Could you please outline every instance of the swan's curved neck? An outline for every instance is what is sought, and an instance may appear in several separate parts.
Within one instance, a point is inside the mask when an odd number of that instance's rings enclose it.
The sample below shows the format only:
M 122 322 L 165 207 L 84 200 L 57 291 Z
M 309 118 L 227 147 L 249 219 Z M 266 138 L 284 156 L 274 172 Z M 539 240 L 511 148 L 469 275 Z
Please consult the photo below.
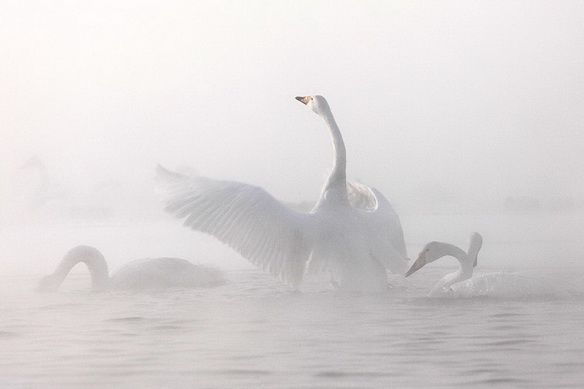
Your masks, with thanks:
M 475 239 L 471 239 L 471 240 L 467 254 L 468 260 L 471 263 L 473 267 L 477 265 L 478 255 L 482 245 L 482 241 Z
M 466 269 L 470 266 L 472 270 L 473 261 L 469 260 L 472 258 L 469 255 L 457 246 L 447 243 L 440 243 L 440 257 L 447 256 L 451 256 L 457 259 L 460 264 L 462 269 Z
M 107 264 L 102 254 L 95 248 L 88 246 L 77 246 L 69 251 L 60 262 L 53 275 L 56 279 L 57 286 L 61 284 L 74 266 L 79 263 L 82 262 L 86 264 L 90 272 L 93 289 L 97 289 L 97 290 L 106 288 L 109 282 L 109 276 Z
M 334 164 L 333 169 L 328 179 L 325 189 L 328 189 L 334 186 L 338 186 L 346 191 L 346 149 L 340 130 L 329 108 L 326 110 L 322 116 L 329 128 L 332 137 L 334 153 Z

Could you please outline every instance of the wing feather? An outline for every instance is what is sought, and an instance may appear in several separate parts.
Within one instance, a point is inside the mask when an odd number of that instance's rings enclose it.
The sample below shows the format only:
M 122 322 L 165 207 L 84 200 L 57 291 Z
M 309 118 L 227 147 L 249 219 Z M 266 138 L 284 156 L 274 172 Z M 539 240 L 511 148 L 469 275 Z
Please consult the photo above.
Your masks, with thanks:
M 407 267 L 408 261 L 403 231 L 400 219 L 388 200 L 384 197 L 382 193 L 375 189 L 359 183 L 350 182 L 347 187 L 351 203 L 354 207 L 362 210 L 364 216 L 367 220 L 366 224 L 369 229 L 369 235 L 373 244 L 370 249 L 372 257 L 381 263 L 391 271 L 395 273 L 404 273 Z
M 159 166 L 157 170 L 158 177 L 165 187 L 168 194 L 166 211 L 183 220 L 184 226 L 212 235 L 238 252 L 253 263 L 289 283 L 296 285 L 301 281 L 306 263 L 312 250 L 314 225 L 315 221 L 312 215 L 291 210 L 261 188 L 237 182 L 215 180 L 203 177 L 176 173 Z

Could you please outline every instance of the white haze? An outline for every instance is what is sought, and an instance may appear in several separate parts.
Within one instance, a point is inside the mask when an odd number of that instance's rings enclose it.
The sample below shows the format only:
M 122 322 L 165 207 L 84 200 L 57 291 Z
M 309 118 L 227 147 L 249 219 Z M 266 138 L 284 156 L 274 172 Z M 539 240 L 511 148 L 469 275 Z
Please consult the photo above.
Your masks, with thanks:
M 48 168 L 53 199 L 44 215 L 47 220 L 60 213 L 58 197 L 66 193 L 68 213 L 82 219 L 107 214 L 107 221 L 153 219 L 163 215 L 153 192 L 154 165 L 188 166 L 205 175 L 253 183 L 262 186 L 284 201 L 310 201 L 316 199 L 332 158 L 329 135 L 321 121 L 292 98 L 296 95 L 321 94 L 328 98 L 347 143 L 349 176 L 381 189 L 396 206 L 404 222 L 407 240 L 419 245 L 448 229 L 408 219 L 407 214 L 500 212 L 508 198 L 534 200 L 551 208 L 567 204 L 570 212 L 578 212 L 584 200 L 584 134 L 584 3 L 577 1 L 548 2 L 542 1 L 427 1 L 294 1 L 198 2 L 114 1 L 87 2 L 3 1 L 0 6 L 0 156 L 0 227 L 22 223 L 43 233 L 29 209 L 36 179 L 32 171 L 19 167 L 36 155 Z M 469 228 L 487 228 L 482 223 L 450 227 L 459 242 L 465 242 Z M 7 230 L 13 251 L 35 235 Z M 55 253 L 78 241 L 70 238 L 54 249 Z M 77 230 L 79 241 L 92 234 Z M 195 234 L 176 228 L 187 239 Z M 536 229 L 542 218 L 526 224 Z M 576 232 L 560 227 L 553 233 Z M 38 251 L 52 245 L 49 239 Z M 513 223 L 501 227 L 513 231 Z
M 205 388 L 454 387 L 584 387 L 584 264 L 584 1 L 503 0 L 417 1 L 305 1 L 0 0 L 0 388 Z M 348 176 L 380 189 L 392 202 L 401 218 L 409 257 L 414 257 L 429 240 L 451 242 L 466 250 L 471 232 L 481 232 L 484 242 L 473 277 L 446 299 L 426 298 L 434 283 L 459 265 L 453 258 L 436 261 L 408 278 L 390 274 L 388 292 L 373 295 L 336 293 L 327 275 L 307 276 L 299 292 L 259 269 L 213 238 L 190 230 L 164 212 L 153 181 L 156 164 L 193 170 L 203 175 L 257 184 L 288 203 L 315 201 L 332 163 L 331 137 L 323 122 L 293 97 L 318 93 L 327 97 L 347 144 Z M 136 258 L 178 257 L 218 268 L 228 281 L 215 288 L 138 293 L 114 291 L 91 292 L 87 267 L 77 265 L 57 293 L 35 293 L 40 277 L 51 273 L 66 251 L 81 243 L 99 248 L 114 271 Z M 48 181 L 34 167 L 45 166 Z

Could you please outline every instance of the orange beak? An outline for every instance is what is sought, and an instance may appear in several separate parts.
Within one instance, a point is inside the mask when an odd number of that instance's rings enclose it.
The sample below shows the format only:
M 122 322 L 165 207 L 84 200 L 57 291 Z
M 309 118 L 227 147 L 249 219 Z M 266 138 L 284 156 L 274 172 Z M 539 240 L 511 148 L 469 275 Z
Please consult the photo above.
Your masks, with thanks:
M 306 105 L 310 100 L 310 96 L 296 96 L 295 99 L 301 102 Z

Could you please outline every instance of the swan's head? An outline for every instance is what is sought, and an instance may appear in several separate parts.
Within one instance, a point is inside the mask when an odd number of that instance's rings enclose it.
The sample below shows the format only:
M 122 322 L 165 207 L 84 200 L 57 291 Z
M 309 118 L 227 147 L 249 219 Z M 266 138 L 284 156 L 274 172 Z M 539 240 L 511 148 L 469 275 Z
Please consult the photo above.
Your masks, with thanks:
M 443 245 L 441 242 L 437 242 L 433 241 L 425 245 L 419 254 L 418 257 L 410 268 L 405 275 L 407 277 L 423 267 L 427 264 L 432 262 L 440 258 L 445 255 L 443 251 Z
M 452 255 L 452 248 L 453 246 L 446 243 L 434 241 L 426 244 L 410 268 L 405 275 L 406 277 L 412 274 L 427 264 L 432 262 L 444 256 Z M 471 236 L 470 245 L 468 251 L 465 255 L 467 261 L 472 261 L 473 267 L 477 266 L 477 261 L 478 253 L 482 247 L 483 239 L 481 235 L 475 232 Z
M 319 116 L 323 116 L 330 112 L 330 108 L 326 100 L 323 96 L 317 95 L 312 96 L 298 96 L 294 98 L 304 104 Z
M 41 292 L 52 292 L 56 291 L 59 287 L 62 281 L 59 277 L 54 274 L 50 274 L 40 279 L 37 285 L 36 291 Z
M 479 252 L 481 248 L 483 243 L 483 239 L 481 235 L 480 234 L 475 232 L 471 236 L 470 244 L 469 249 L 469 255 L 472 256 L 473 260 L 473 267 L 476 267 L 478 263 L 478 252 Z

